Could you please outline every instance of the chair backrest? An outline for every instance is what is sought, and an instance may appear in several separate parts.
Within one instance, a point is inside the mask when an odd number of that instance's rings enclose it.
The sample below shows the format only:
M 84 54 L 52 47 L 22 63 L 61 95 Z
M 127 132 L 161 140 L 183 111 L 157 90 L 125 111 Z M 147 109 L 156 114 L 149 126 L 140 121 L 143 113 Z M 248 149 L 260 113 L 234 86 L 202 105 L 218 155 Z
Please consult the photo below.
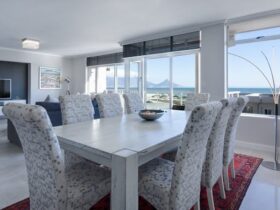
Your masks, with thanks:
M 123 95 L 125 103 L 126 110 L 128 114 L 129 114 L 133 113 L 138 112 L 143 109 L 144 109 L 144 107 L 143 103 L 139 94 L 135 93 L 127 93 L 123 94 Z
M 223 162 L 224 166 L 228 166 L 234 156 L 234 152 L 236 141 L 236 132 L 239 118 L 244 108 L 248 102 L 249 101 L 248 97 L 240 97 L 236 98 L 230 98 L 227 100 L 231 103 L 234 103 L 232 111 L 229 118 L 225 135 L 224 148 L 224 153 Z
M 213 102 L 209 103 L 200 105 L 193 109 L 185 129 L 177 152 L 173 174 L 171 189 L 170 194 L 170 209 L 190 209 L 199 199 L 200 194 L 201 178 L 202 168 L 205 158 L 207 141 L 209 137 L 214 122 L 218 114 L 222 107 L 222 104 L 219 102 Z
M 96 95 L 96 99 L 101 118 L 113 117 L 118 116 L 123 114 L 123 109 L 121 104 L 120 95 L 116 93 L 110 93 L 106 94 L 98 94 Z
M 193 93 L 187 93 L 185 103 L 185 110 L 187 111 L 191 111 L 197 106 L 201 104 L 209 102 L 210 94 L 206 93 L 197 93 L 199 94 Z
M 10 103 L 4 106 L 3 112 L 9 120 L 11 120 L 16 129 L 23 148 L 27 170 L 30 196 L 30 209 L 66 209 L 66 188 L 64 172 L 64 162 L 58 140 L 54 132 L 49 118 L 47 113 L 43 107 L 34 105 L 30 105 Z
M 223 106 L 221 110 L 218 114 L 215 121 L 207 143 L 206 152 L 206 156 L 205 161 L 203 167 L 202 178 L 201 182 L 203 186 L 209 187 L 213 187 L 222 173 L 223 165 L 223 157 L 224 143 L 224 139 L 228 121 L 233 108 L 233 103 L 228 101 L 227 99 L 226 99 L 222 101 Z
M 94 111 L 91 99 L 92 98 L 88 95 L 68 95 L 64 96 L 60 96 L 59 98 L 61 109 L 62 117 L 62 121 L 64 125 L 66 124 L 70 124 L 80 122 L 92 120 L 94 115 Z

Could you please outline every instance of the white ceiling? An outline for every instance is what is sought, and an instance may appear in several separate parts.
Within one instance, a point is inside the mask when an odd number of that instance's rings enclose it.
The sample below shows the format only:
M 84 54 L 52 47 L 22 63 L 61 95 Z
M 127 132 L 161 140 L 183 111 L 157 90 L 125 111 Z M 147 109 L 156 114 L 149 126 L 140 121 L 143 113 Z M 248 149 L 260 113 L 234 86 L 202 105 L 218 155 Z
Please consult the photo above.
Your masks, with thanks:
M 187 0 L 8 0 L 0 2 L 0 47 L 16 49 L 21 49 L 21 39 L 26 37 L 40 40 L 41 44 L 39 52 L 68 56 L 100 52 L 120 49 L 119 42 L 150 34 L 159 33 L 163 31 L 172 30 L 193 25 L 238 17 L 261 12 L 280 9 L 280 0 L 274 0 Z

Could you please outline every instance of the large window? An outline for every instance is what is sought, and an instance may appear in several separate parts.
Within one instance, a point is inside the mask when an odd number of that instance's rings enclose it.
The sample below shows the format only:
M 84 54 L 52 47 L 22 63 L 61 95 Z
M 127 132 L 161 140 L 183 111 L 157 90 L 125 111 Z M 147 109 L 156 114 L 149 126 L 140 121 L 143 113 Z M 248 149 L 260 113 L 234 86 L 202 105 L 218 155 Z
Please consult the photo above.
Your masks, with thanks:
M 268 29 L 251 32 L 236 34 L 236 45 L 229 48 L 228 65 L 228 93 L 230 96 L 235 95 L 248 95 L 250 100 L 244 111 L 249 113 L 268 114 L 274 114 L 274 108 L 271 90 L 266 80 L 256 68 L 248 62 L 238 56 L 248 59 L 260 68 L 271 82 L 272 84 L 270 71 L 266 59 L 262 54 L 263 51 L 271 63 L 277 87 L 279 87 L 280 71 L 279 73 L 280 65 L 279 59 L 280 53 L 280 40 L 276 40 L 269 37 L 271 35 L 275 36 L 276 31 L 280 36 L 280 31 L 278 27 L 273 29 Z
M 139 93 L 145 103 L 146 107 L 152 109 L 168 109 L 175 105 L 184 105 L 186 93 L 189 92 L 194 92 L 196 88 L 196 82 L 197 66 L 196 68 L 198 50 L 194 50 L 185 52 L 151 55 L 135 58 L 128 58 L 124 62 L 126 64 L 116 64 L 88 67 L 88 92 L 91 93 L 114 92 L 123 93 L 127 90 L 134 93 Z

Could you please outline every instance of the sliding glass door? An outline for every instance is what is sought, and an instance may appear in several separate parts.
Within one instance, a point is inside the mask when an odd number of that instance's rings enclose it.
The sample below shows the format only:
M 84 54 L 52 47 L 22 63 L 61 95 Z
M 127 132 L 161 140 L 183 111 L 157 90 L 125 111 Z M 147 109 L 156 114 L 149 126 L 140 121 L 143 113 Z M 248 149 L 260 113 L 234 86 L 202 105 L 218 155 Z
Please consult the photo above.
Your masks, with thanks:
M 88 82 L 87 89 L 88 93 L 116 92 L 121 94 L 127 91 L 134 93 L 138 93 L 142 98 L 147 108 L 152 109 L 168 109 L 175 105 L 184 105 L 187 92 L 195 92 L 197 89 L 197 76 L 198 71 L 197 66 L 198 50 L 191 50 L 186 52 L 150 55 L 133 58 L 126 58 L 124 63 L 113 64 L 101 66 L 96 66 L 88 67 Z

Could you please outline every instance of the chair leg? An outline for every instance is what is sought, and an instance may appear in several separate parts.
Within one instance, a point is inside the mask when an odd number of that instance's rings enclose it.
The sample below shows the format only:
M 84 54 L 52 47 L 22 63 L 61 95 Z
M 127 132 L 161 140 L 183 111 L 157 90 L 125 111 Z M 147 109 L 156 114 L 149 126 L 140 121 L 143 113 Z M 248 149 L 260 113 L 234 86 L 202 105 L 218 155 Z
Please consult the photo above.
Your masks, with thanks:
M 210 210 L 215 210 L 215 208 L 213 194 L 212 188 L 207 188 L 206 191 L 207 189 L 207 193 L 208 205 Z
M 229 175 L 228 172 L 228 166 L 224 166 L 223 169 L 223 178 L 225 183 L 225 187 L 226 191 L 230 191 Z
M 233 159 L 230 164 L 231 175 L 233 179 L 234 178 L 235 180 L 236 175 L 235 174 L 234 163 L 234 159 Z
M 194 209 L 195 210 L 200 210 L 200 200 L 195 204 Z
M 218 181 L 219 185 L 220 193 L 220 195 L 222 199 L 226 199 L 225 189 L 224 186 L 223 175 L 222 173 Z

